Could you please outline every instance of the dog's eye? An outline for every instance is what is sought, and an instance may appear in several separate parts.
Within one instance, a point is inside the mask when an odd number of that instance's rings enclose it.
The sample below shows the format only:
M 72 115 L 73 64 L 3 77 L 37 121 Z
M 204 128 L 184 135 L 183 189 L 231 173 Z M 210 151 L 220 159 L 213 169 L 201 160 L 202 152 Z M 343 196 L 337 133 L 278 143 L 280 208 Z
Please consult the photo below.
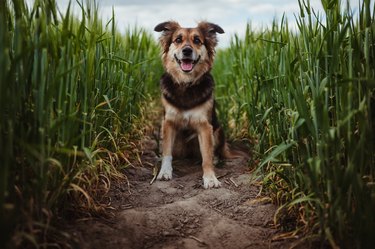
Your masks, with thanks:
M 182 43 L 182 38 L 181 37 L 177 37 L 175 40 L 176 43 Z
M 193 43 L 198 45 L 201 44 L 201 40 L 197 37 L 194 37 L 193 42 Z

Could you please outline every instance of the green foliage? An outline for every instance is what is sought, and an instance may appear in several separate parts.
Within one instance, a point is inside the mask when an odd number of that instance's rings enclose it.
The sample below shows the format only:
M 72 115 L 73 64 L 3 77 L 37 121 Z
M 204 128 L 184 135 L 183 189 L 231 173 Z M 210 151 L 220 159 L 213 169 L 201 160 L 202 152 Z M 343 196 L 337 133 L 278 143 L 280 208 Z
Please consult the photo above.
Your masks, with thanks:
M 284 214 L 299 216 L 295 229 L 319 235 L 321 241 L 330 243 L 331 247 L 368 248 L 374 244 L 375 218 L 374 148 L 375 112 L 375 9 L 370 0 L 365 0 L 360 4 L 357 15 L 353 15 L 349 5 L 343 11 L 338 0 L 322 0 L 324 14 L 315 13 L 307 0 L 299 0 L 300 12 L 297 18 L 297 31 L 290 31 L 286 18 L 257 33 L 248 24 L 244 40 L 234 35 L 230 48 L 218 51 L 214 69 L 217 97 L 220 119 L 229 121 L 223 125 L 234 136 L 254 136 L 256 157 L 262 160 L 256 172 L 264 174 L 264 186 L 280 206 L 277 217 L 282 226 Z M 23 0 L 0 1 L 0 177 L 0 240 L 2 246 L 16 230 L 20 232 L 13 240 L 13 246 L 38 245 L 47 241 L 46 236 L 52 218 L 76 203 L 70 203 L 75 195 L 84 200 L 89 208 L 93 206 L 89 191 L 99 179 L 118 174 L 115 161 L 123 167 L 124 151 L 131 149 L 125 139 L 136 127 L 137 119 L 143 115 L 139 104 L 157 91 L 156 82 L 161 73 L 159 50 L 151 36 L 141 29 L 135 28 L 122 35 L 116 29 L 114 15 L 108 24 L 99 19 L 97 5 L 88 0 L 86 6 L 81 3 L 81 20 L 74 18 L 69 7 L 66 13 L 59 13 L 54 0 L 37 0 L 30 10 Z
M 316 13 L 311 8 L 308 1 L 300 0 L 300 14 L 297 18 L 298 32 L 289 31 L 287 21 L 283 18 L 279 24 L 275 21 L 271 28 L 256 33 L 248 24 L 244 40 L 233 36 L 230 49 L 219 51 L 214 69 L 217 82 L 217 93 L 222 120 L 229 120 L 236 132 L 247 129 L 249 134 L 253 134 L 258 142 L 255 149 L 262 161 L 258 170 L 266 174 L 264 183 L 273 193 L 276 201 L 283 204 L 279 211 L 300 212 L 301 221 L 299 225 L 321 235 L 321 239 L 329 242 L 332 247 L 367 248 L 374 244 L 375 218 L 375 163 L 374 131 L 375 113 L 375 29 L 374 6 L 367 0 L 360 4 L 358 15 L 353 15 L 349 5 L 343 11 L 340 7 L 340 1 L 322 1 L 324 8 L 324 15 Z M 231 109 L 225 109 L 229 105 Z
M 109 152 L 121 154 L 127 146 L 118 142 L 133 129 L 135 119 L 140 115 L 140 103 L 146 99 L 145 93 L 154 91 L 155 77 L 159 77 L 161 70 L 158 46 L 151 36 L 143 30 L 135 28 L 122 35 L 116 29 L 114 16 L 105 26 L 98 15 L 98 5 L 88 0 L 86 6 L 81 5 L 81 20 L 74 18 L 69 7 L 66 13 L 59 13 L 54 0 L 45 1 L 39 0 L 29 9 L 23 0 L 5 1 L 0 2 L 0 106 L 1 110 L 0 117 L 0 201 L 1 243 L 5 241 L 17 226 L 18 230 L 39 231 L 38 224 L 48 224 L 50 217 L 63 207 L 68 207 L 67 197 L 70 192 L 81 192 L 82 196 L 87 196 L 83 186 L 93 184 L 92 174 L 96 179 L 102 175 L 117 173 L 111 164 L 103 164 L 103 160 Z M 37 239 L 25 234 L 20 240 L 28 240 L 32 243 L 37 243 Z

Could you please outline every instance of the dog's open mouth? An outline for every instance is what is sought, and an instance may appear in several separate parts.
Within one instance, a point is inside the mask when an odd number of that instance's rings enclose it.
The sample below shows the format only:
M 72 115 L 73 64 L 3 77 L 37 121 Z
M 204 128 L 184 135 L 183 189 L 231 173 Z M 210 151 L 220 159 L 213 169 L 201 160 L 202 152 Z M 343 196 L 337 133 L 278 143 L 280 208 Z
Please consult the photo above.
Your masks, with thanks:
M 200 60 L 201 56 L 197 57 L 199 58 L 195 60 L 189 59 L 178 59 L 176 55 L 174 55 L 176 60 L 180 66 L 182 71 L 187 72 L 188 72 L 192 71 L 194 67 L 199 60 Z

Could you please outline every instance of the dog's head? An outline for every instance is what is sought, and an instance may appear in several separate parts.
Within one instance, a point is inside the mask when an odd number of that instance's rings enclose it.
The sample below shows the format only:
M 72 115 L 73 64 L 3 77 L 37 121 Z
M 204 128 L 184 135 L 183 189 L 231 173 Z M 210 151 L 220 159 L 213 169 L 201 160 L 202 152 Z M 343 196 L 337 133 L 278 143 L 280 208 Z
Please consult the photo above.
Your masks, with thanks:
M 207 22 L 200 22 L 196 28 L 182 28 L 177 22 L 169 21 L 157 25 L 154 30 L 158 32 L 163 32 L 160 38 L 160 42 L 163 50 L 163 54 L 162 58 L 165 69 L 175 80 L 178 84 L 189 83 L 193 83 L 201 77 L 202 75 L 210 70 L 213 62 L 217 40 L 216 33 L 224 33 L 223 29 L 219 26 L 215 24 Z

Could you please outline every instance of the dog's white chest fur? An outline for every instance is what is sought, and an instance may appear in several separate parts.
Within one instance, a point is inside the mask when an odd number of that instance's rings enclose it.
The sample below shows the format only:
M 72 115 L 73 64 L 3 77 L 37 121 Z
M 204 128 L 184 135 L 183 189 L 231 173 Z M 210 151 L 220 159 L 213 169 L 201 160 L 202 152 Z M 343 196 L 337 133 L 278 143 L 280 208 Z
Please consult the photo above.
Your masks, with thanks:
M 204 103 L 203 104 L 191 109 L 187 110 L 181 110 L 169 104 L 164 100 L 163 102 L 165 110 L 165 120 L 171 121 L 176 124 L 180 126 L 182 128 L 187 128 L 198 124 L 201 123 L 209 122 L 208 118 L 210 117 L 209 113 L 208 113 L 211 109 L 213 104 L 211 100 Z

